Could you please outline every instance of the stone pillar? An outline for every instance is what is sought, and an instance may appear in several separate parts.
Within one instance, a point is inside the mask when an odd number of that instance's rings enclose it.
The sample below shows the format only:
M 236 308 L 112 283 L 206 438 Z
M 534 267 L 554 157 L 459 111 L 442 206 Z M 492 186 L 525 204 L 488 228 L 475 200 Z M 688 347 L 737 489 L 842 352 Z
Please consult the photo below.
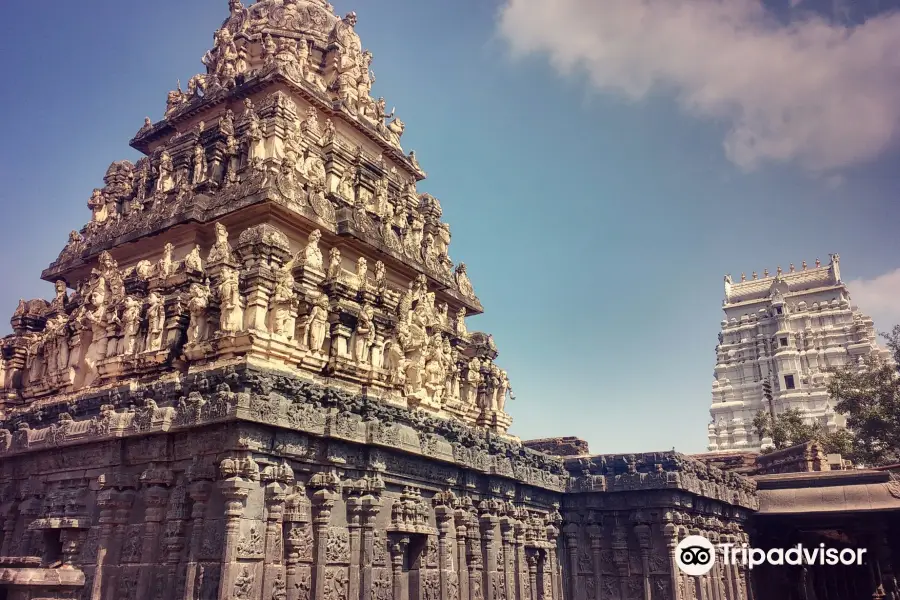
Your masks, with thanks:
M 643 600 L 651 600 L 650 564 L 651 532 L 649 525 L 645 523 L 641 523 L 635 526 L 634 531 L 639 543 L 639 550 L 641 559 L 643 586 Z
M 453 562 L 452 558 L 453 544 L 451 534 L 454 530 L 453 515 L 453 509 L 446 505 L 435 506 L 435 512 L 438 529 L 438 563 L 440 582 L 440 600 L 450 600 L 450 579 L 458 576 L 453 570 Z
M 272 593 L 274 583 L 281 573 L 284 551 L 282 534 L 283 530 L 284 504 L 286 495 L 284 485 L 277 481 L 273 481 L 266 486 L 266 502 L 265 557 L 265 561 L 263 577 L 263 597 L 269 597 Z
M 325 598 L 326 549 L 327 539 L 327 532 L 332 510 L 336 502 L 337 494 L 326 486 L 314 493 L 313 499 L 314 515 L 313 519 L 314 527 L 314 550 L 313 587 L 315 599 Z
M 307 598 L 310 590 L 310 582 L 309 563 L 312 558 L 312 535 L 310 529 L 310 504 L 304 488 L 301 483 L 296 483 L 292 494 L 287 497 L 285 504 L 286 508 L 284 516 L 286 530 L 285 541 L 286 551 L 285 566 L 285 575 L 288 600 L 298 600 L 301 596 L 301 587 L 305 588 Z M 301 566 L 302 561 L 307 563 Z
M 225 502 L 225 534 L 222 569 L 219 592 L 219 600 L 231 600 L 234 576 L 236 569 L 237 549 L 241 519 L 250 490 L 254 485 L 254 483 L 235 476 L 219 482 L 219 488 Z
M 408 538 L 403 535 L 392 540 L 390 547 L 391 561 L 393 580 L 393 600 L 409 600 L 406 587 L 403 580 L 403 564 L 405 555 L 409 542 Z
M 115 513 L 115 527 L 110 544 L 111 550 L 107 557 L 110 564 L 118 564 L 120 561 L 122 548 L 127 526 L 129 522 L 135 497 L 135 491 L 132 489 L 124 489 L 118 494 Z M 117 592 L 118 578 L 115 572 L 109 579 L 104 597 L 110 600 L 116 600 L 115 596 Z
M 483 562 L 483 557 L 477 516 L 471 515 L 469 525 L 467 529 L 468 539 L 467 555 L 469 566 L 469 596 L 470 600 L 484 600 L 484 588 L 482 580 Z
M 538 595 L 537 578 L 537 567 L 538 559 L 536 551 L 533 549 L 527 557 L 529 584 L 529 596 L 530 600 L 540 600 L 540 596 Z
M 16 507 L 14 502 L 9 502 L 4 508 L 2 521 L 3 525 L 3 540 L 0 546 L 0 556 L 11 556 L 14 554 L 10 551 L 13 546 L 12 542 L 17 520 L 17 516 Z
M 667 552 L 669 570 L 671 575 L 672 595 L 673 600 L 686 600 L 682 597 L 680 579 L 682 576 L 677 564 L 675 551 L 678 543 L 677 528 L 673 523 L 669 522 L 663 526 L 662 533 Z
M 505 593 L 504 597 L 508 600 L 512 600 L 516 598 L 517 567 L 516 562 L 517 552 L 515 546 L 514 532 L 516 521 L 512 516 L 506 515 L 500 519 L 500 523 L 502 546 L 503 568 Z
M 723 586 L 722 583 L 722 561 L 716 560 L 711 571 L 708 574 L 709 584 L 712 592 L 711 596 L 713 600 L 728 600 L 722 597 Z M 705 535 L 712 543 L 714 547 L 718 546 L 720 539 L 719 533 L 709 532 Z
M 169 478 L 155 477 L 148 482 L 149 486 L 143 490 L 145 507 L 143 537 L 143 543 L 141 553 L 141 560 L 144 565 L 157 565 L 157 551 L 159 547 L 161 523 L 165 515 L 165 508 L 168 496 L 168 490 L 164 486 L 171 482 L 171 474 L 167 473 Z M 152 568 L 140 568 L 137 590 L 137 600 L 145 600 L 152 594 Z
M 497 567 L 497 551 L 495 539 L 495 532 L 499 519 L 491 512 L 485 512 L 480 515 L 481 537 L 485 568 L 483 578 L 483 587 L 484 593 L 483 598 L 486 600 L 497 600 L 494 593 L 497 587 L 496 580 L 498 576 Z
M 530 597 L 529 569 L 526 557 L 525 547 L 526 535 L 526 529 L 524 521 L 520 519 L 515 522 L 514 528 L 516 585 L 515 592 L 517 600 L 528 600 Z
M 357 496 L 352 496 L 347 498 L 346 503 L 350 550 L 350 557 L 348 591 L 348 599 L 354 600 L 360 597 L 360 569 L 361 547 L 362 501 L 361 497 Z
M 166 568 L 167 574 L 164 593 L 166 598 L 177 598 L 176 591 L 178 586 L 180 566 L 183 551 L 185 547 L 185 523 L 187 515 L 185 513 L 187 494 L 185 489 L 182 483 L 172 491 L 169 497 L 169 503 L 166 516 L 166 524 L 163 536 L 164 541 L 163 545 L 166 557 Z M 185 587 L 188 585 L 185 578 Z
M 456 528 L 457 558 L 459 584 L 459 600 L 470 600 L 468 573 L 469 569 L 466 549 L 467 535 L 468 513 L 461 509 L 454 511 L 454 520 Z
M 361 600 L 370 600 L 372 596 L 374 548 L 375 537 L 374 533 L 377 522 L 377 518 L 383 505 L 383 500 L 378 496 L 368 494 L 362 497 L 363 526 L 362 531 L 362 581 Z
M 203 530 L 208 501 L 211 493 L 212 485 L 210 481 L 200 480 L 190 483 L 189 494 L 192 501 L 191 524 L 190 538 L 188 551 L 185 588 L 183 600 L 194 600 L 196 596 L 198 558 L 202 541 Z
M 591 554 L 596 594 L 598 599 L 602 597 L 602 585 L 603 581 L 601 552 L 602 548 L 601 542 L 603 533 L 601 527 L 595 523 L 588 526 L 588 535 L 590 542 Z M 674 600 L 682 600 L 677 598 Z
M 579 528 L 576 524 L 570 523 L 564 527 L 564 536 L 566 547 L 567 565 L 568 574 L 567 578 L 568 584 L 568 597 L 573 600 L 578 599 L 578 542 Z
M 102 490 L 98 496 L 97 504 L 100 509 L 98 546 L 94 578 L 92 583 L 91 600 L 101 600 L 106 561 L 110 546 L 116 521 L 115 517 L 119 494 L 117 490 L 107 488 Z
M 559 569 L 558 555 L 557 551 L 558 545 L 558 538 L 559 530 L 552 525 L 547 528 L 547 535 L 550 545 L 547 551 L 550 564 L 550 573 L 553 596 L 554 600 L 563 600 L 561 576 Z

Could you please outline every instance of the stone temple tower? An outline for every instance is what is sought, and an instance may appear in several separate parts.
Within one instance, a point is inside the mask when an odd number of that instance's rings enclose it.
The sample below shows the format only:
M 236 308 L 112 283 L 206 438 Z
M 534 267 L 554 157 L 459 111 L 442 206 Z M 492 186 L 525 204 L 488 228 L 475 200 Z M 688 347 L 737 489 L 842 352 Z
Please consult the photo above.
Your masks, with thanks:
M 749 281 L 743 275 L 739 283 L 725 277 L 724 317 L 721 326 L 712 394 L 711 419 L 708 430 L 710 451 L 759 450 L 762 442 L 753 426 L 754 417 L 760 410 L 778 413 L 791 408 L 799 409 L 809 418 L 831 428 L 844 426 L 842 415 L 836 414 L 827 394 L 827 369 L 860 362 L 863 357 L 874 353 L 887 359 L 890 353 L 877 345 L 877 335 L 873 321 L 851 305 L 849 290 L 841 278 L 839 255 L 834 254 L 827 266 L 816 260 L 814 268 L 803 262 L 799 271 L 792 264 L 786 274 L 779 266 L 774 277 L 767 272 L 760 279 L 755 272 Z
M 746 542 L 745 522 L 758 505 L 753 482 L 672 452 L 559 458 L 527 448 L 508 432 L 509 379 L 499 366 L 493 336 L 468 330 L 466 317 L 482 311 L 464 266 L 449 259 L 450 232 L 437 199 L 416 189 L 424 174 L 414 155 L 400 147 L 405 124 L 370 95 L 372 54 L 362 48 L 352 13 L 337 18 L 325 0 L 229 1 L 230 13 L 203 59 L 206 70 L 169 94 L 164 119 L 145 123 L 130 143 L 144 158 L 113 163 L 87 201 L 92 217 L 41 276 L 57 286 L 54 299 L 22 301 L 12 317 L 13 334 L 2 339 L 0 369 L 0 600 L 595 600 L 600 597 L 669 599 L 688 585 L 726 600 L 746 599 L 746 571 L 716 571 L 687 582 L 673 564 L 675 544 L 691 532 Z

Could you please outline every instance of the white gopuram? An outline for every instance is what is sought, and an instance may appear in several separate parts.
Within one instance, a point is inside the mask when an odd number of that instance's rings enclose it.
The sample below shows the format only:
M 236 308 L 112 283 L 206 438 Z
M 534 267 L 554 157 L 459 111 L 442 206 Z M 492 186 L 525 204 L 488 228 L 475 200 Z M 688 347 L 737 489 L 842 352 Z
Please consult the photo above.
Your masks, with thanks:
M 725 277 L 724 318 L 722 322 L 712 389 L 711 421 L 708 427 L 708 451 L 759 451 L 762 442 L 753 425 L 754 416 L 761 410 L 779 413 L 791 408 L 799 409 L 809 421 L 816 420 L 831 429 L 845 426 L 844 418 L 836 413 L 827 392 L 828 368 L 861 362 L 862 357 L 875 353 L 889 360 L 891 353 L 877 344 L 878 335 L 872 320 L 851 304 L 849 291 L 841 279 L 839 257 L 834 253 L 829 264 L 822 266 L 817 259 L 814 268 L 803 262 L 800 271 L 791 266 L 786 274 L 779 267 L 774 277 L 766 270 L 760 279 L 755 272 L 749 280 L 742 274 L 739 282 L 734 282 L 730 276 Z M 771 402 L 766 396 L 763 388 L 767 381 L 771 388 Z

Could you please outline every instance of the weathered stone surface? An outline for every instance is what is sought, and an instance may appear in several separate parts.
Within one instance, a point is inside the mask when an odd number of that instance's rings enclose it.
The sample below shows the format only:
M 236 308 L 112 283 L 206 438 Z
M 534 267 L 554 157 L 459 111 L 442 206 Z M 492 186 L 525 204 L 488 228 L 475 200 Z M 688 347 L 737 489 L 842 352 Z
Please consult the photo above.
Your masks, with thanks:
M 523 441 L 523 445 L 528 448 L 541 452 L 557 456 L 580 456 L 590 454 L 588 443 L 585 441 L 575 437 L 567 436 L 569 437 L 546 438 Z

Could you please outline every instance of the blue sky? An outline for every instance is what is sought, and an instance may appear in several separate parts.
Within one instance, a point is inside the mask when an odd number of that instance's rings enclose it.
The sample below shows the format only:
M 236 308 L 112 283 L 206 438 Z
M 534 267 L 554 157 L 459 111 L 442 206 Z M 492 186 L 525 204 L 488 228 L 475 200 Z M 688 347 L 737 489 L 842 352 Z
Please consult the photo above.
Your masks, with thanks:
M 667 8 L 655 0 L 455 1 L 388 0 L 335 5 L 338 12 L 357 11 L 363 45 L 374 52 L 375 89 L 407 124 L 403 147 L 415 150 L 429 177 L 420 188 L 440 198 L 453 234 L 451 257 L 464 262 L 487 313 L 471 320 L 469 329 L 493 332 L 515 392 L 513 433 L 525 438 L 574 435 L 587 439 L 595 452 L 705 449 L 714 353 L 721 314 L 723 275 L 810 262 L 838 251 L 855 299 L 883 330 L 900 321 L 900 246 L 900 175 L 894 134 L 900 113 L 900 60 L 889 2 L 870 3 L 869 20 L 848 37 L 834 21 L 814 22 L 784 1 L 772 16 L 799 24 L 786 32 L 763 13 L 747 14 L 748 1 L 671 0 Z M 10 317 L 20 297 L 51 297 L 52 286 L 39 280 L 39 272 L 55 259 L 68 235 L 90 217 L 85 203 L 111 161 L 138 157 L 126 144 L 148 115 L 160 119 L 168 90 L 201 70 L 200 58 L 227 12 L 226 0 L 131 2 L 96 0 L 90 3 L 17 3 L 14 17 L 0 22 L 0 51 L 8 57 L 0 99 L 0 191 L 5 253 L 0 265 L 0 307 Z M 633 31 L 633 6 L 648 11 Z M 745 25 L 733 36 L 729 23 Z

